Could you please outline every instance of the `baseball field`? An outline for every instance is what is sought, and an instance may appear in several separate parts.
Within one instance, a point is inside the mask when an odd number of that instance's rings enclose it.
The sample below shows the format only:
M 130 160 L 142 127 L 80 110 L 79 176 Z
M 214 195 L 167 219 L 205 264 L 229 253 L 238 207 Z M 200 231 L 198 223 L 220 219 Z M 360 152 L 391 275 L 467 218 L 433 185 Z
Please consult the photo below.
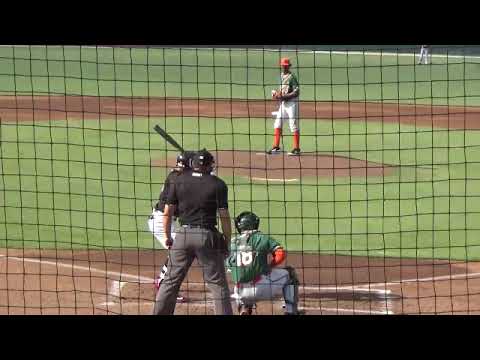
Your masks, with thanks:
M 215 155 L 218 174 L 229 184 L 229 204 L 232 215 L 250 209 L 261 217 L 261 229 L 281 242 L 288 252 L 287 263 L 296 267 L 301 279 L 301 307 L 309 314 L 480 314 L 480 166 L 480 56 L 434 55 L 432 65 L 416 65 L 416 54 L 387 52 L 287 51 L 240 49 L 57 47 L 0 46 L 0 314 L 149 314 L 154 296 L 153 280 L 167 256 L 148 231 L 146 222 L 170 167 L 175 163 L 176 151 L 152 130 L 156 123 L 168 131 L 185 149 L 207 148 Z M 301 86 L 300 118 L 302 156 L 264 155 L 272 143 L 273 117 L 279 103 L 270 100 L 270 90 L 278 86 L 279 56 L 289 56 Z M 196 265 L 182 289 L 188 301 L 176 307 L 179 314 L 212 314 L 208 293 L 201 279 L 201 269 Z M 259 303 L 257 314 L 280 314 L 280 302 Z M 291 135 L 285 126 L 283 148 L 291 149 Z

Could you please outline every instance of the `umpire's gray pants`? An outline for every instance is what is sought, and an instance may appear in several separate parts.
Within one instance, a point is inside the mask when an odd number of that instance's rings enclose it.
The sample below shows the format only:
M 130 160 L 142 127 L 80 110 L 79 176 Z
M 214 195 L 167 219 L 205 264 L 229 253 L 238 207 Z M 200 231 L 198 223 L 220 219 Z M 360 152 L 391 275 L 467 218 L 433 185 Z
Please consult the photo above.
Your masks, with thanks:
M 167 263 L 167 272 L 157 294 L 153 314 L 156 315 L 169 315 L 173 314 L 175 309 L 177 296 L 181 285 L 194 259 L 197 258 L 203 270 L 203 278 L 207 285 L 213 296 L 215 315 L 233 315 L 224 262 L 225 259 L 223 251 L 219 250 L 219 238 L 215 232 L 198 228 L 189 228 L 181 227 L 176 230 L 176 237 L 169 252 L 169 259 Z

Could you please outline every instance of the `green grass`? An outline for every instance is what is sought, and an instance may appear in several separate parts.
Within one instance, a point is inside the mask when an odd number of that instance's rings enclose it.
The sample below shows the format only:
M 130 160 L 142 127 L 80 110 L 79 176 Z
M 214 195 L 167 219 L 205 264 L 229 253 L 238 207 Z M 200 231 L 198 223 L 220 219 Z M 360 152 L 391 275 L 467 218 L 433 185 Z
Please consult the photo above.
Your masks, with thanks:
M 480 259 L 479 197 L 480 193 L 480 139 L 476 131 L 447 130 L 415 127 L 407 125 L 318 120 L 303 122 L 302 149 L 400 165 L 400 169 L 393 175 L 386 177 L 319 179 L 304 179 L 298 184 L 251 184 L 244 178 L 225 178 L 230 188 L 230 207 L 233 214 L 251 208 L 262 217 L 261 228 L 276 237 L 290 250 L 317 251 L 340 254 L 467 259 Z M 151 129 L 155 123 L 161 124 L 188 148 L 198 148 L 263 151 L 271 143 L 271 121 L 263 119 L 205 119 L 183 118 L 153 119 L 137 118 L 132 121 L 83 121 L 77 120 L 30 123 L 1 123 L 0 246 L 16 247 L 97 248 L 152 248 L 158 246 L 147 231 L 146 220 L 166 174 L 166 169 L 150 167 L 150 160 L 175 154 Z
M 359 255 L 480 259 L 479 197 L 480 193 L 480 139 L 476 131 L 447 130 L 386 123 L 319 120 L 302 122 L 302 150 L 340 155 L 401 166 L 396 173 L 387 177 L 319 179 L 303 179 L 300 184 L 251 184 L 242 178 L 228 178 L 232 213 L 253 208 L 262 218 L 262 229 L 278 238 L 288 249 Z M 166 143 L 151 131 L 153 124 L 160 123 L 187 148 L 264 151 L 271 143 L 271 120 L 255 119 L 136 118 L 131 121 L 50 121 L 31 123 L 0 123 L 0 246 L 43 248 L 154 248 L 156 243 L 147 231 L 146 220 L 166 174 L 166 169 L 150 168 L 150 160 L 167 156 Z M 278 80 L 278 59 L 283 54 L 291 57 L 301 84 L 302 100 L 357 100 L 464 105 L 480 105 L 480 58 L 434 58 L 434 66 L 415 66 L 415 56 L 384 56 L 311 53 L 282 53 L 253 50 L 189 49 L 113 49 L 105 48 L 0 46 L 0 94 L 54 94 L 112 96 L 159 96 L 254 99 L 266 99 Z
M 383 56 L 312 53 L 283 53 L 257 50 L 187 49 L 144 49 L 65 47 L 52 46 L 44 47 L 0 47 L 0 93 L 9 94 L 53 93 L 75 95 L 116 96 L 157 96 L 264 99 L 270 97 L 270 90 L 277 85 L 279 74 L 277 63 L 281 54 L 290 56 L 295 66 L 294 71 L 301 82 L 302 100 L 339 100 L 409 102 L 457 105 L 480 105 L 480 79 L 477 74 L 480 67 L 480 58 L 435 58 L 432 66 L 416 66 L 415 56 Z

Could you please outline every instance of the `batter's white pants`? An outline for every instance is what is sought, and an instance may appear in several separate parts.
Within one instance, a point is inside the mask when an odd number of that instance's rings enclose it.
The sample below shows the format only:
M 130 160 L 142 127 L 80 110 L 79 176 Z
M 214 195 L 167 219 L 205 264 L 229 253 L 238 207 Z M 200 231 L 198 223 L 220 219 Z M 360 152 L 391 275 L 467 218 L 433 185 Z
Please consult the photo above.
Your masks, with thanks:
M 419 63 L 428 64 L 430 53 L 430 49 L 422 46 L 420 52 Z
M 290 282 L 290 276 L 287 270 L 280 268 L 275 268 L 267 275 L 263 275 L 259 281 L 255 283 L 236 284 L 234 288 L 234 293 L 232 296 L 237 302 L 237 304 L 250 305 L 254 305 L 257 301 L 268 300 L 272 300 L 283 297 L 286 307 L 287 312 L 292 312 L 295 301 L 295 284 L 286 285 Z
M 163 217 L 164 213 L 158 210 L 153 209 L 152 215 L 150 217 L 148 221 L 148 226 L 150 231 L 158 241 L 159 241 L 163 248 L 167 249 L 166 242 L 164 235 L 164 230 Z M 172 221 L 171 228 L 172 239 L 174 240 L 175 238 L 174 225 L 174 221 Z
M 292 133 L 299 130 L 298 111 L 298 101 L 282 101 L 278 110 L 279 111 L 272 113 L 277 116 L 274 124 L 274 128 L 277 129 L 277 128 L 281 129 L 285 120 L 288 119 L 289 121 L 289 126 Z

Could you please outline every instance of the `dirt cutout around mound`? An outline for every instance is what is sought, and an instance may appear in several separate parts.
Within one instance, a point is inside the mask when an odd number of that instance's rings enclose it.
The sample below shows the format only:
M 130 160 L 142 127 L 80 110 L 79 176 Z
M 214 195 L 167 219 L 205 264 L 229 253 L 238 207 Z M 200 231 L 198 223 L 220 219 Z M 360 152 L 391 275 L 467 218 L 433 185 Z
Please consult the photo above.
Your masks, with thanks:
M 389 176 L 395 172 L 395 167 L 346 157 L 307 153 L 297 156 L 289 156 L 283 153 L 271 155 L 261 152 L 237 151 L 212 151 L 216 161 L 217 171 L 219 176 L 245 177 L 253 180 L 290 181 L 298 180 L 302 178 L 360 177 L 375 176 Z M 165 167 L 175 167 L 175 157 L 152 160 L 152 166 Z

